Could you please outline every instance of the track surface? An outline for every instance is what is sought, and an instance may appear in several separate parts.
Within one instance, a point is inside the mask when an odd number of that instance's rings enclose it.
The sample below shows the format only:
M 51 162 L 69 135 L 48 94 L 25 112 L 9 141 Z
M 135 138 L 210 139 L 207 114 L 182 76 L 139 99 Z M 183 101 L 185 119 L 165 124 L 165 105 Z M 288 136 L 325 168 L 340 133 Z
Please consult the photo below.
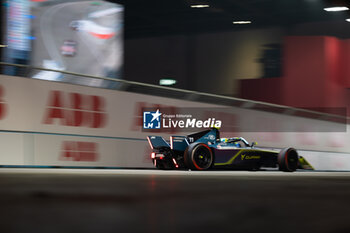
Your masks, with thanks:
M 298 172 L 294 173 L 266 172 L 213 171 L 205 172 L 143 170 L 101 170 L 79 169 L 34 169 L 0 168 L 0 231 L 8 233 L 14 232 L 53 233 L 60 232 L 85 233 L 114 232 L 273 232 L 323 232 L 346 233 L 350 232 L 350 173 L 342 172 Z

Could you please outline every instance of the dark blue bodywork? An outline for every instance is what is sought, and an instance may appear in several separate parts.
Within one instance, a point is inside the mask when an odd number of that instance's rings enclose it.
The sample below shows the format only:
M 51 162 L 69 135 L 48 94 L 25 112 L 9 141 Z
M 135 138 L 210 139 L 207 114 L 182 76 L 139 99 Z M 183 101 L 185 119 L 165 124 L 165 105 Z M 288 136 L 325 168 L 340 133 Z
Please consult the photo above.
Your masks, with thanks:
M 153 151 L 151 156 L 154 163 L 157 167 L 161 164 L 165 164 L 171 168 L 187 168 L 184 158 L 191 144 L 201 144 L 210 149 L 214 159 L 212 167 L 219 168 L 229 168 L 255 170 L 261 167 L 277 167 L 279 151 L 275 150 L 268 150 L 254 147 L 256 143 L 250 145 L 245 139 L 240 137 L 226 138 L 220 138 L 220 132 L 215 128 L 184 136 L 171 136 L 169 143 L 160 136 L 147 136 L 150 145 Z M 303 157 L 301 165 L 305 165 L 303 168 L 307 169 L 312 167 Z

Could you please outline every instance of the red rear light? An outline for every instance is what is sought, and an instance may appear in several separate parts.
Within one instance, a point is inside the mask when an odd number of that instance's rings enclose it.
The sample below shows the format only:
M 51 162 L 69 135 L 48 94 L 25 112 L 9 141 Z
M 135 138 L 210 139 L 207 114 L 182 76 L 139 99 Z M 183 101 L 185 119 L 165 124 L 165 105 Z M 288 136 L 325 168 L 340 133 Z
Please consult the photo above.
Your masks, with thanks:
M 154 159 L 155 159 L 156 155 L 156 153 L 154 152 L 151 153 L 151 158 Z

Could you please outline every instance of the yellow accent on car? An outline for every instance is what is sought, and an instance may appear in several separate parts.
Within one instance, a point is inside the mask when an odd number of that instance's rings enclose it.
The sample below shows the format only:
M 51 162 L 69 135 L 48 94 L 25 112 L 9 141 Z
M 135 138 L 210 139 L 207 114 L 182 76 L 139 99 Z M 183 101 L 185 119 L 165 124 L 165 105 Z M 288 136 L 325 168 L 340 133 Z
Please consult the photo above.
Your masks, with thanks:
M 300 156 L 299 159 L 299 164 L 303 169 L 310 170 L 315 170 L 314 168 L 304 157 Z
M 221 165 L 228 165 L 232 164 L 234 160 L 244 152 L 256 152 L 258 151 L 257 150 L 251 149 L 241 149 L 238 153 L 233 156 L 230 160 L 224 163 L 215 163 L 214 165 L 220 166 Z M 260 150 L 257 152 L 262 152 L 276 153 L 276 154 L 279 152 L 275 151 L 264 150 Z M 251 158 L 254 159 L 258 159 L 256 158 Z

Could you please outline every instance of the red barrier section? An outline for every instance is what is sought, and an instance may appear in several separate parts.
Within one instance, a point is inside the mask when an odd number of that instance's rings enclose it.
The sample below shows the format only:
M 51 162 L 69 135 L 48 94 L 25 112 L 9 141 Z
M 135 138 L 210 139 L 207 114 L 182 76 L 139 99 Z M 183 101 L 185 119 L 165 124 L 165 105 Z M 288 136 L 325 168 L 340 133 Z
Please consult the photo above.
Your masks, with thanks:
M 326 66 L 325 51 L 324 47 L 325 41 L 324 37 L 287 37 L 285 41 L 284 54 L 285 54 L 284 61 L 284 65 L 283 90 L 283 103 L 288 106 L 311 107 L 323 107 L 327 96 L 323 95 L 326 91 L 326 75 L 325 68 Z
M 325 73 L 327 78 L 325 83 L 326 89 L 326 93 L 320 93 L 320 95 L 325 94 L 327 98 L 325 100 L 325 106 L 330 107 L 343 107 L 346 105 L 346 101 L 345 94 L 346 90 L 342 84 L 346 78 L 343 74 L 346 67 L 346 62 L 344 59 L 346 54 L 343 48 L 346 44 L 346 42 L 333 37 L 325 37 L 325 50 L 326 68 Z
M 264 79 L 251 79 L 241 80 L 241 90 L 243 90 L 241 93 L 241 98 L 255 100 L 272 103 L 283 104 L 282 101 L 282 79 L 280 78 L 266 78 Z

